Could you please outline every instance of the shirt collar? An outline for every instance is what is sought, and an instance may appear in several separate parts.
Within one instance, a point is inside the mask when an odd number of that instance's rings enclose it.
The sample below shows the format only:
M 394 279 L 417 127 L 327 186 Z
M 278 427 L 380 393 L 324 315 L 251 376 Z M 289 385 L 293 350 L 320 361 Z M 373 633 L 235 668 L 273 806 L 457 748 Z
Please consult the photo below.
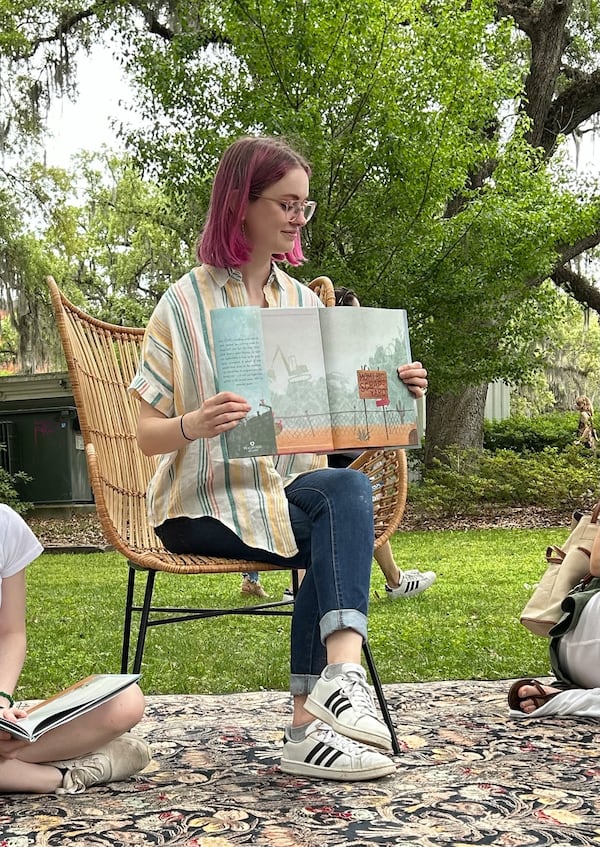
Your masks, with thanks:
M 207 271 L 216 284 L 221 288 L 225 286 L 229 279 L 233 279 L 237 281 L 242 281 L 242 274 L 238 269 L 230 268 L 219 268 L 205 264 Z M 273 262 L 271 266 L 271 272 L 267 281 L 266 285 L 275 282 L 281 291 L 285 291 L 285 284 L 284 280 L 285 276 L 284 272 Z

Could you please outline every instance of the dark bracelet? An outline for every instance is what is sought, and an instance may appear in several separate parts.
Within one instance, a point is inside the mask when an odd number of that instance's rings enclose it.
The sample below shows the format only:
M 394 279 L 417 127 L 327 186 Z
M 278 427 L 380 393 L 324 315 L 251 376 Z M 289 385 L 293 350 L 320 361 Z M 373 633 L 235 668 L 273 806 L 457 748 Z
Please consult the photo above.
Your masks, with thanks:
M 186 440 L 190 442 L 195 440 L 195 439 L 188 437 L 184 430 L 183 421 L 184 415 L 180 415 L 180 426 L 181 432 L 183 436 Z
M 14 700 L 12 696 L 8 693 L 3 691 L 0 691 L 0 697 L 7 699 L 11 708 L 14 706 Z

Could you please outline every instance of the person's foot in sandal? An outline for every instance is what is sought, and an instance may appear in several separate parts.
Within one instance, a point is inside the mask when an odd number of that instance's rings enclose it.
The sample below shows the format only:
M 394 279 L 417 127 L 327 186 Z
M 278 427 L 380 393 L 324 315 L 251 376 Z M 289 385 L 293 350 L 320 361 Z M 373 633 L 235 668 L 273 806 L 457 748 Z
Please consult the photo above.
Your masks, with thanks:
M 520 711 L 526 714 L 531 714 L 562 691 L 565 688 L 558 688 L 540 683 L 537 679 L 523 678 L 514 683 L 511 687 L 508 694 L 508 700 L 510 708 L 516 711 Z

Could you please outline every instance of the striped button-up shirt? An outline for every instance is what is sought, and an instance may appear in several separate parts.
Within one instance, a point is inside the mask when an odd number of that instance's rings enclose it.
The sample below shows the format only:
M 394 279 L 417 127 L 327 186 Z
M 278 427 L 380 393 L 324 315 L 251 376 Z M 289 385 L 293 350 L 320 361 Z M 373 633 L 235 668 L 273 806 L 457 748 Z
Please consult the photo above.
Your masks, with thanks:
M 224 448 L 224 439 L 223 435 L 209 439 L 199 439 L 174 452 L 163 454 L 148 489 L 149 520 L 154 527 L 171 518 L 212 516 L 228 527 L 249 546 L 270 551 L 286 557 L 294 555 L 297 549 L 290 521 L 284 485 L 297 474 L 326 466 L 326 458 L 313 453 L 228 460 Z M 168 289 L 153 312 L 146 330 L 139 368 L 129 388 L 168 418 L 198 409 L 205 400 L 217 393 L 214 350 L 210 314 L 213 309 L 248 305 L 246 290 L 239 273 L 204 265 L 194 269 Z M 320 299 L 308 288 L 275 266 L 263 291 L 269 307 L 321 307 Z

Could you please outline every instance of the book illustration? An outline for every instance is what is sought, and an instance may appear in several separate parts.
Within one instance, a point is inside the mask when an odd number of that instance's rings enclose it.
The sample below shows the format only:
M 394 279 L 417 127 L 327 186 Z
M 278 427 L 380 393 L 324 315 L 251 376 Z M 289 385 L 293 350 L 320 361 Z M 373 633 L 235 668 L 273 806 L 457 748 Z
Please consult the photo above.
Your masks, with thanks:
M 329 404 L 335 450 L 342 443 L 346 449 L 418 445 L 416 403 L 414 397 L 397 375 L 397 367 L 412 361 L 406 311 L 362 307 L 323 309 L 320 318 L 323 341 L 323 352 L 327 376 Z
M 397 377 L 396 367 L 410 360 L 406 315 L 402 310 L 360 309 L 324 309 L 240 307 L 211 311 L 218 387 L 242 395 L 252 407 L 246 419 L 225 435 L 229 458 L 304 452 L 332 452 L 336 450 L 418 444 L 414 397 Z
M 33 743 L 45 733 L 89 711 L 114 697 L 128 687 L 139 680 L 141 674 L 99 674 L 91 675 L 49 698 L 27 709 L 27 717 L 19 719 L 14 723 L 0 717 L 0 731 L 5 731 L 13 736 Z

